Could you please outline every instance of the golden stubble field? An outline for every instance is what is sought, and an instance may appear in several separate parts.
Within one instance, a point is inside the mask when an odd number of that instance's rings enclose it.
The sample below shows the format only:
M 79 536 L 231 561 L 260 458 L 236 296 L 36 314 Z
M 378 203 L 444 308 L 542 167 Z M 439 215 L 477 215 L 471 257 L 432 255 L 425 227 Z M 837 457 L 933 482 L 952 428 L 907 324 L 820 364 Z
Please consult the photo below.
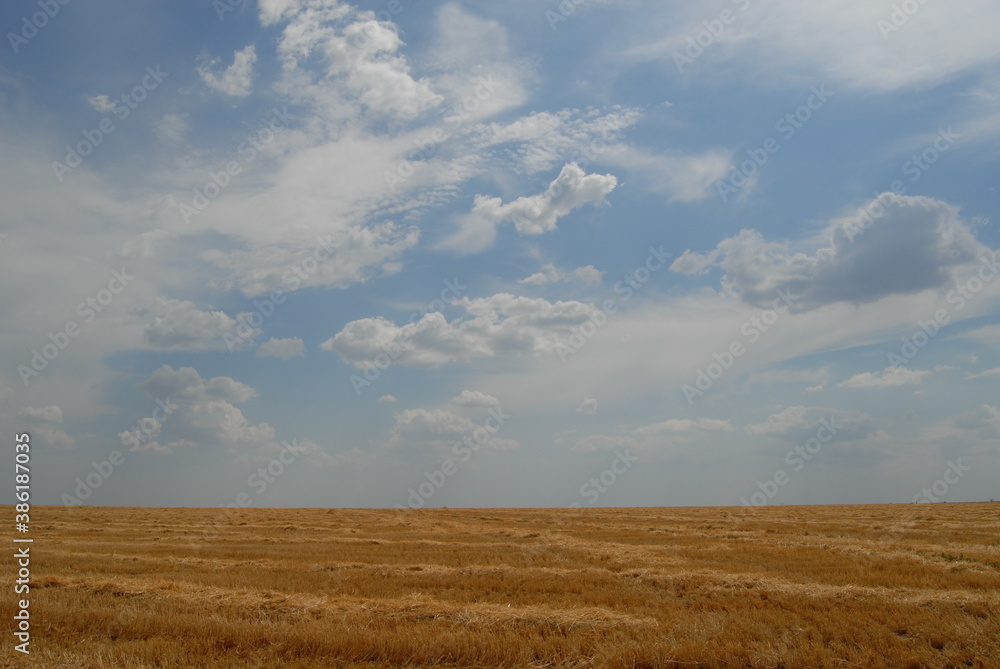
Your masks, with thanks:
M 579 667 L 1000 667 L 1000 503 L 738 508 L 337 510 L 102 508 L 33 507 L 32 654 L 26 659 L 5 643 L 4 666 L 162 668 Z M 2 598 L 2 617 L 10 622 L 14 613 L 13 594 Z M 2 563 L 5 584 L 14 582 L 12 559 Z

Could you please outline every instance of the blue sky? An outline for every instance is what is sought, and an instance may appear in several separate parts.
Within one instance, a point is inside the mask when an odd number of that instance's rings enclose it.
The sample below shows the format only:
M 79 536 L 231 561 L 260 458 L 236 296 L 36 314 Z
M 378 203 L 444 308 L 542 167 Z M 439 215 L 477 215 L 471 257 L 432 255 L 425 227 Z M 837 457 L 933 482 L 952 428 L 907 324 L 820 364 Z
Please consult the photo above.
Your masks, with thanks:
M 330 0 L 213 3 L 8 3 L 0 12 L 0 161 L 5 205 L 0 215 L 1 441 L 31 433 L 36 503 L 215 506 L 626 506 L 968 501 L 1000 497 L 1000 354 L 997 161 L 1000 144 L 999 9 L 992 3 L 725 1 L 673 5 L 643 0 L 343 3 Z

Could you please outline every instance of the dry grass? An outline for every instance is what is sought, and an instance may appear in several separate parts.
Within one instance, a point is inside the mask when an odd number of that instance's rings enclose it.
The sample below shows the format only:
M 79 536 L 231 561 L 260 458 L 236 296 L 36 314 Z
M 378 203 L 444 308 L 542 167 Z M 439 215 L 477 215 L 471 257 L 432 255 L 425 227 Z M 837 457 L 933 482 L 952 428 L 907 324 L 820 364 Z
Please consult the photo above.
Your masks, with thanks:
M 33 507 L 32 654 L 26 663 L 5 647 L 3 656 L 10 666 L 159 668 L 480 667 L 1000 667 L 1000 504 L 968 504 L 736 508 L 540 510 L 260 510 Z M 10 621 L 15 607 L 9 595 L 0 602 L 0 615 Z M 12 583 L 12 559 L 0 563 L 5 583 Z

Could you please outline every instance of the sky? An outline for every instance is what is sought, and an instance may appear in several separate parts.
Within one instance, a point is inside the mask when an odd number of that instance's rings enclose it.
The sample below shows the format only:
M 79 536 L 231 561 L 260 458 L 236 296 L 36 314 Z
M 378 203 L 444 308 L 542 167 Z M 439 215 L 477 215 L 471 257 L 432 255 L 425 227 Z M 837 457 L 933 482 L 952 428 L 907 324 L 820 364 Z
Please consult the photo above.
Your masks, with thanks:
M 30 434 L 32 501 L 38 504 L 240 507 L 593 507 L 948 502 L 1000 499 L 1000 244 L 997 165 L 1000 154 L 1000 6 L 996 2 L 724 0 L 683 4 L 638 0 L 447 1 L 220 0 L 200 2 L 4 2 L 0 54 L 0 443 L 12 471 L 15 435 Z

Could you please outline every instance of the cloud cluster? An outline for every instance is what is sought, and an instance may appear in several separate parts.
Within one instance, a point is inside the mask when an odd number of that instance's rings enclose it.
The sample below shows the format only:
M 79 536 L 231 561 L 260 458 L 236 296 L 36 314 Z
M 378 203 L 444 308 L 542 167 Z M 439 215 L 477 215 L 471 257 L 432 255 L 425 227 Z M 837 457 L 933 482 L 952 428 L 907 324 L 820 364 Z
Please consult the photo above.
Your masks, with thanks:
M 252 90 L 253 68 L 257 58 L 255 46 L 249 45 L 243 49 L 235 51 L 233 63 L 219 74 L 211 70 L 218 64 L 215 60 L 200 65 L 197 70 L 203 82 L 212 89 L 229 96 L 238 97 L 247 97 Z
M 770 306 L 779 290 L 794 295 L 793 311 L 805 311 L 838 302 L 860 304 L 873 302 L 889 296 L 911 294 L 934 288 L 942 289 L 952 284 L 960 270 L 992 252 L 980 243 L 954 207 L 932 198 L 885 193 L 852 215 L 832 221 L 821 234 L 818 247 L 811 250 L 798 250 L 788 243 L 767 241 L 756 230 L 746 230 L 719 243 L 714 250 L 706 253 L 687 251 L 671 264 L 672 271 L 692 275 L 702 274 L 717 266 L 725 272 L 722 281 L 724 289 L 740 296 L 748 304 L 758 307 Z
M 406 59 L 398 53 L 403 44 L 393 23 L 378 21 L 372 11 L 362 11 L 333 0 L 319 1 L 304 0 L 278 3 L 263 3 L 260 8 L 261 23 L 266 26 L 282 22 L 284 26 L 277 45 L 277 52 L 282 62 L 285 89 L 291 92 L 294 87 L 302 98 L 311 100 L 325 114 L 334 113 L 333 105 L 338 103 L 357 104 L 374 115 L 410 119 L 441 103 L 442 97 L 433 91 L 428 81 L 413 79 Z M 318 58 L 324 64 L 320 72 L 309 65 Z
M 411 409 L 396 414 L 390 438 L 386 445 L 387 450 L 401 456 L 454 456 L 456 444 L 462 443 L 467 439 L 476 444 L 475 437 L 485 430 L 489 436 L 488 441 L 480 441 L 479 445 L 484 452 L 518 449 L 519 445 L 516 440 L 502 438 L 491 433 L 480 423 L 474 422 L 468 418 L 444 409 Z
M 500 402 L 497 398 L 478 391 L 464 390 L 459 395 L 451 399 L 451 403 L 457 406 L 479 408 L 493 408 L 500 407 Z
M 507 204 L 503 204 L 500 198 L 477 195 L 472 212 L 494 223 L 513 222 L 516 230 L 523 235 L 536 235 L 555 230 L 558 219 L 582 206 L 607 204 L 605 198 L 617 185 L 617 178 L 612 175 L 586 174 L 575 162 L 564 165 L 559 174 L 544 193 L 519 198 Z
M 417 322 L 399 326 L 381 317 L 360 319 L 346 324 L 342 330 L 321 345 L 324 350 L 335 352 L 346 362 L 360 368 L 374 365 L 378 356 L 391 355 L 395 363 L 431 368 L 458 362 L 469 362 L 476 358 L 500 356 L 534 356 L 552 353 L 561 341 L 570 334 L 572 328 L 585 322 L 595 310 L 589 305 L 576 301 L 550 302 L 541 298 L 532 298 L 502 293 L 490 297 L 458 300 L 454 304 L 464 309 L 467 316 L 450 322 L 439 312 L 426 314 Z
M 232 335 L 238 326 L 239 322 L 222 311 L 205 311 L 200 309 L 191 301 L 172 299 L 157 298 L 150 309 L 143 309 L 136 313 L 141 316 L 152 316 L 152 321 L 145 328 L 143 334 L 143 343 L 156 349 L 173 350 L 220 350 L 226 347 L 223 335 L 228 334 Z M 260 333 L 259 329 L 251 328 L 247 337 L 239 338 L 238 345 L 243 346 Z
M 143 419 L 153 424 L 143 424 L 118 436 L 126 443 L 133 443 L 132 451 L 168 453 L 177 448 L 202 446 L 227 447 L 236 452 L 259 449 L 275 442 L 275 431 L 267 424 L 252 425 L 234 403 L 244 402 L 257 394 L 254 389 L 229 377 L 222 376 L 205 379 L 192 367 L 173 368 L 164 364 L 136 386 L 148 395 L 161 401 L 168 406 L 175 405 L 162 424 L 154 418 Z M 176 438 L 168 443 L 159 443 L 162 428 Z
M 618 184 L 617 178 L 612 175 L 586 174 L 576 163 L 567 163 L 543 193 L 518 198 L 506 204 L 499 198 L 476 194 L 471 212 L 458 219 L 459 230 L 442 243 L 442 248 L 470 253 L 481 251 L 491 245 L 496 235 L 496 227 L 503 223 L 512 223 L 520 235 L 539 235 L 556 230 L 558 220 L 580 207 L 587 205 L 599 206 L 607 203 L 605 198 Z
M 61 407 L 54 405 L 38 407 L 27 407 L 20 409 L 17 413 L 17 418 L 27 421 L 33 443 L 45 448 L 58 451 L 69 450 L 75 446 L 75 439 L 57 426 L 63 422 L 63 413 Z

